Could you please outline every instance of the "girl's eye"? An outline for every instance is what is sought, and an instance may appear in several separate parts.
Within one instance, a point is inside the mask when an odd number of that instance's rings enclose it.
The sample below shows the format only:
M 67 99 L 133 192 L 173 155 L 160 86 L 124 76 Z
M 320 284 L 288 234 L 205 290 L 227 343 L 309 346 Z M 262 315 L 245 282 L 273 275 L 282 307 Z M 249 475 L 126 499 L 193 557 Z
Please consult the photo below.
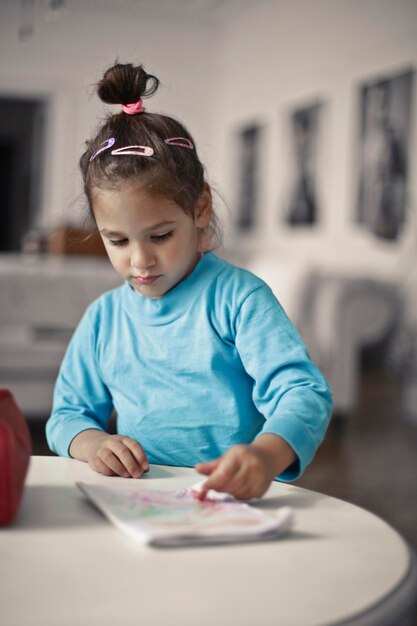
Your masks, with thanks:
M 173 231 L 169 231 L 169 232 L 162 234 L 158 235 L 154 235 L 152 236 L 152 240 L 158 243 L 165 241 L 168 239 L 173 235 Z
M 109 240 L 109 243 L 113 246 L 122 246 L 127 244 L 128 240 L 126 239 L 122 239 L 118 240 Z

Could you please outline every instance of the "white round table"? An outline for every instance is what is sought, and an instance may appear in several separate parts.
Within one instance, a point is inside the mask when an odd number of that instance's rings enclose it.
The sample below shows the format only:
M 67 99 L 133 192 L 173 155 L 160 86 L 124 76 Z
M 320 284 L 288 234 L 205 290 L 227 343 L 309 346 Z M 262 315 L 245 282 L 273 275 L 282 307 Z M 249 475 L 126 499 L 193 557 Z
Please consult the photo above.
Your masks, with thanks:
M 292 506 L 295 516 L 294 526 L 288 535 L 273 541 L 215 546 L 164 549 L 140 545 L 115 528 L 92 506 L 75 485 L 77 481 L 104 484 L 125 484 L 126 479 L 104 477 L 93 472 L 84 462 L 56 457 L 32 457 L 21 508 L 14 525 L 0 531 L 0 625 L 5 626 L 200 626 L 259 626 L 263 625 L 292 626 L 338 625 L 377 626 L 413 624 L 410 611 L 417 591 L 417 569 L 413 553 L 398 533 L 376 515 L 337 499 L 282 483 L 274 483 L 257 506 L 269 507 Z M 153 466 L 148 475 L 139 482 L 145 488 L 171 491 L 192 485 L 201 478 L 193 469 Z

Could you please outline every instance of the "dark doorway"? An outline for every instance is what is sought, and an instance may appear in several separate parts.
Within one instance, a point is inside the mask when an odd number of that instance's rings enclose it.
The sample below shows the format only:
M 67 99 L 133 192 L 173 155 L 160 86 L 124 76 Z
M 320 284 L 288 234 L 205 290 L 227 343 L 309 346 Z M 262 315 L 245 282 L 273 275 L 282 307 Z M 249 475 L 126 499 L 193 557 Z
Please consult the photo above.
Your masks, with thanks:
M 0 102 L 0 187 L 2 194 L 0 242 L 0 252 L 20 250 L 23 236 L 35 225 L 40 206 L 40 195 L 42 168 L 44 157 L 44 135 L 46 102 L 40 101 L 1 97 Z

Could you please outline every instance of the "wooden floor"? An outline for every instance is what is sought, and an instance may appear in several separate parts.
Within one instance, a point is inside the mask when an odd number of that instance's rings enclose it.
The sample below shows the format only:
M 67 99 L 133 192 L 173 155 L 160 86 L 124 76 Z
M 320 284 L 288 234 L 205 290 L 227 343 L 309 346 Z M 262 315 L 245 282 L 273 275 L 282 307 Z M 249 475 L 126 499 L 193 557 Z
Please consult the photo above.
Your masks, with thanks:
M 295 483 L 299 486 L 340 498 L 360 506 L 380 516 L 398 530 L 417 552 L 417 424 L 404 416 L 401 410 L 401 390 L 399 384 L 391 377 L 374 367 L 368 367 L 364 373 L 359 406 L 352 414 L 343 419 L 335 417 L 331 422 L 325 439 L 315 458 L 300 480 Z M 45 441 L 43 424 L 31 421 L 30 425 L 33 438 L 35 454 L 50 454 Z

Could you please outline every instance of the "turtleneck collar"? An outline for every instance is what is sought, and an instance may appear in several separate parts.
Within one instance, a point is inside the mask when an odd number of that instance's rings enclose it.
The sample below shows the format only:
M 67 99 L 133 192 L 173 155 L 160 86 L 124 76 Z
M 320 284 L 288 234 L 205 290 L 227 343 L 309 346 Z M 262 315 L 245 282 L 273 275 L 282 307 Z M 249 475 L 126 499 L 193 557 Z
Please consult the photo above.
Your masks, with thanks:
M 136 291 L 126 282 L 124 286 L 124 304 L 131 314 L 138 318 L 140 322 L 150 326 L 167 324 L 182 316 L 199 296 L 204 286 L 209 284 L 224 268 L 224 262 L 211 252 L 204 255 L 200 260 L 190 275 L 159 299 L 147 298 Z

